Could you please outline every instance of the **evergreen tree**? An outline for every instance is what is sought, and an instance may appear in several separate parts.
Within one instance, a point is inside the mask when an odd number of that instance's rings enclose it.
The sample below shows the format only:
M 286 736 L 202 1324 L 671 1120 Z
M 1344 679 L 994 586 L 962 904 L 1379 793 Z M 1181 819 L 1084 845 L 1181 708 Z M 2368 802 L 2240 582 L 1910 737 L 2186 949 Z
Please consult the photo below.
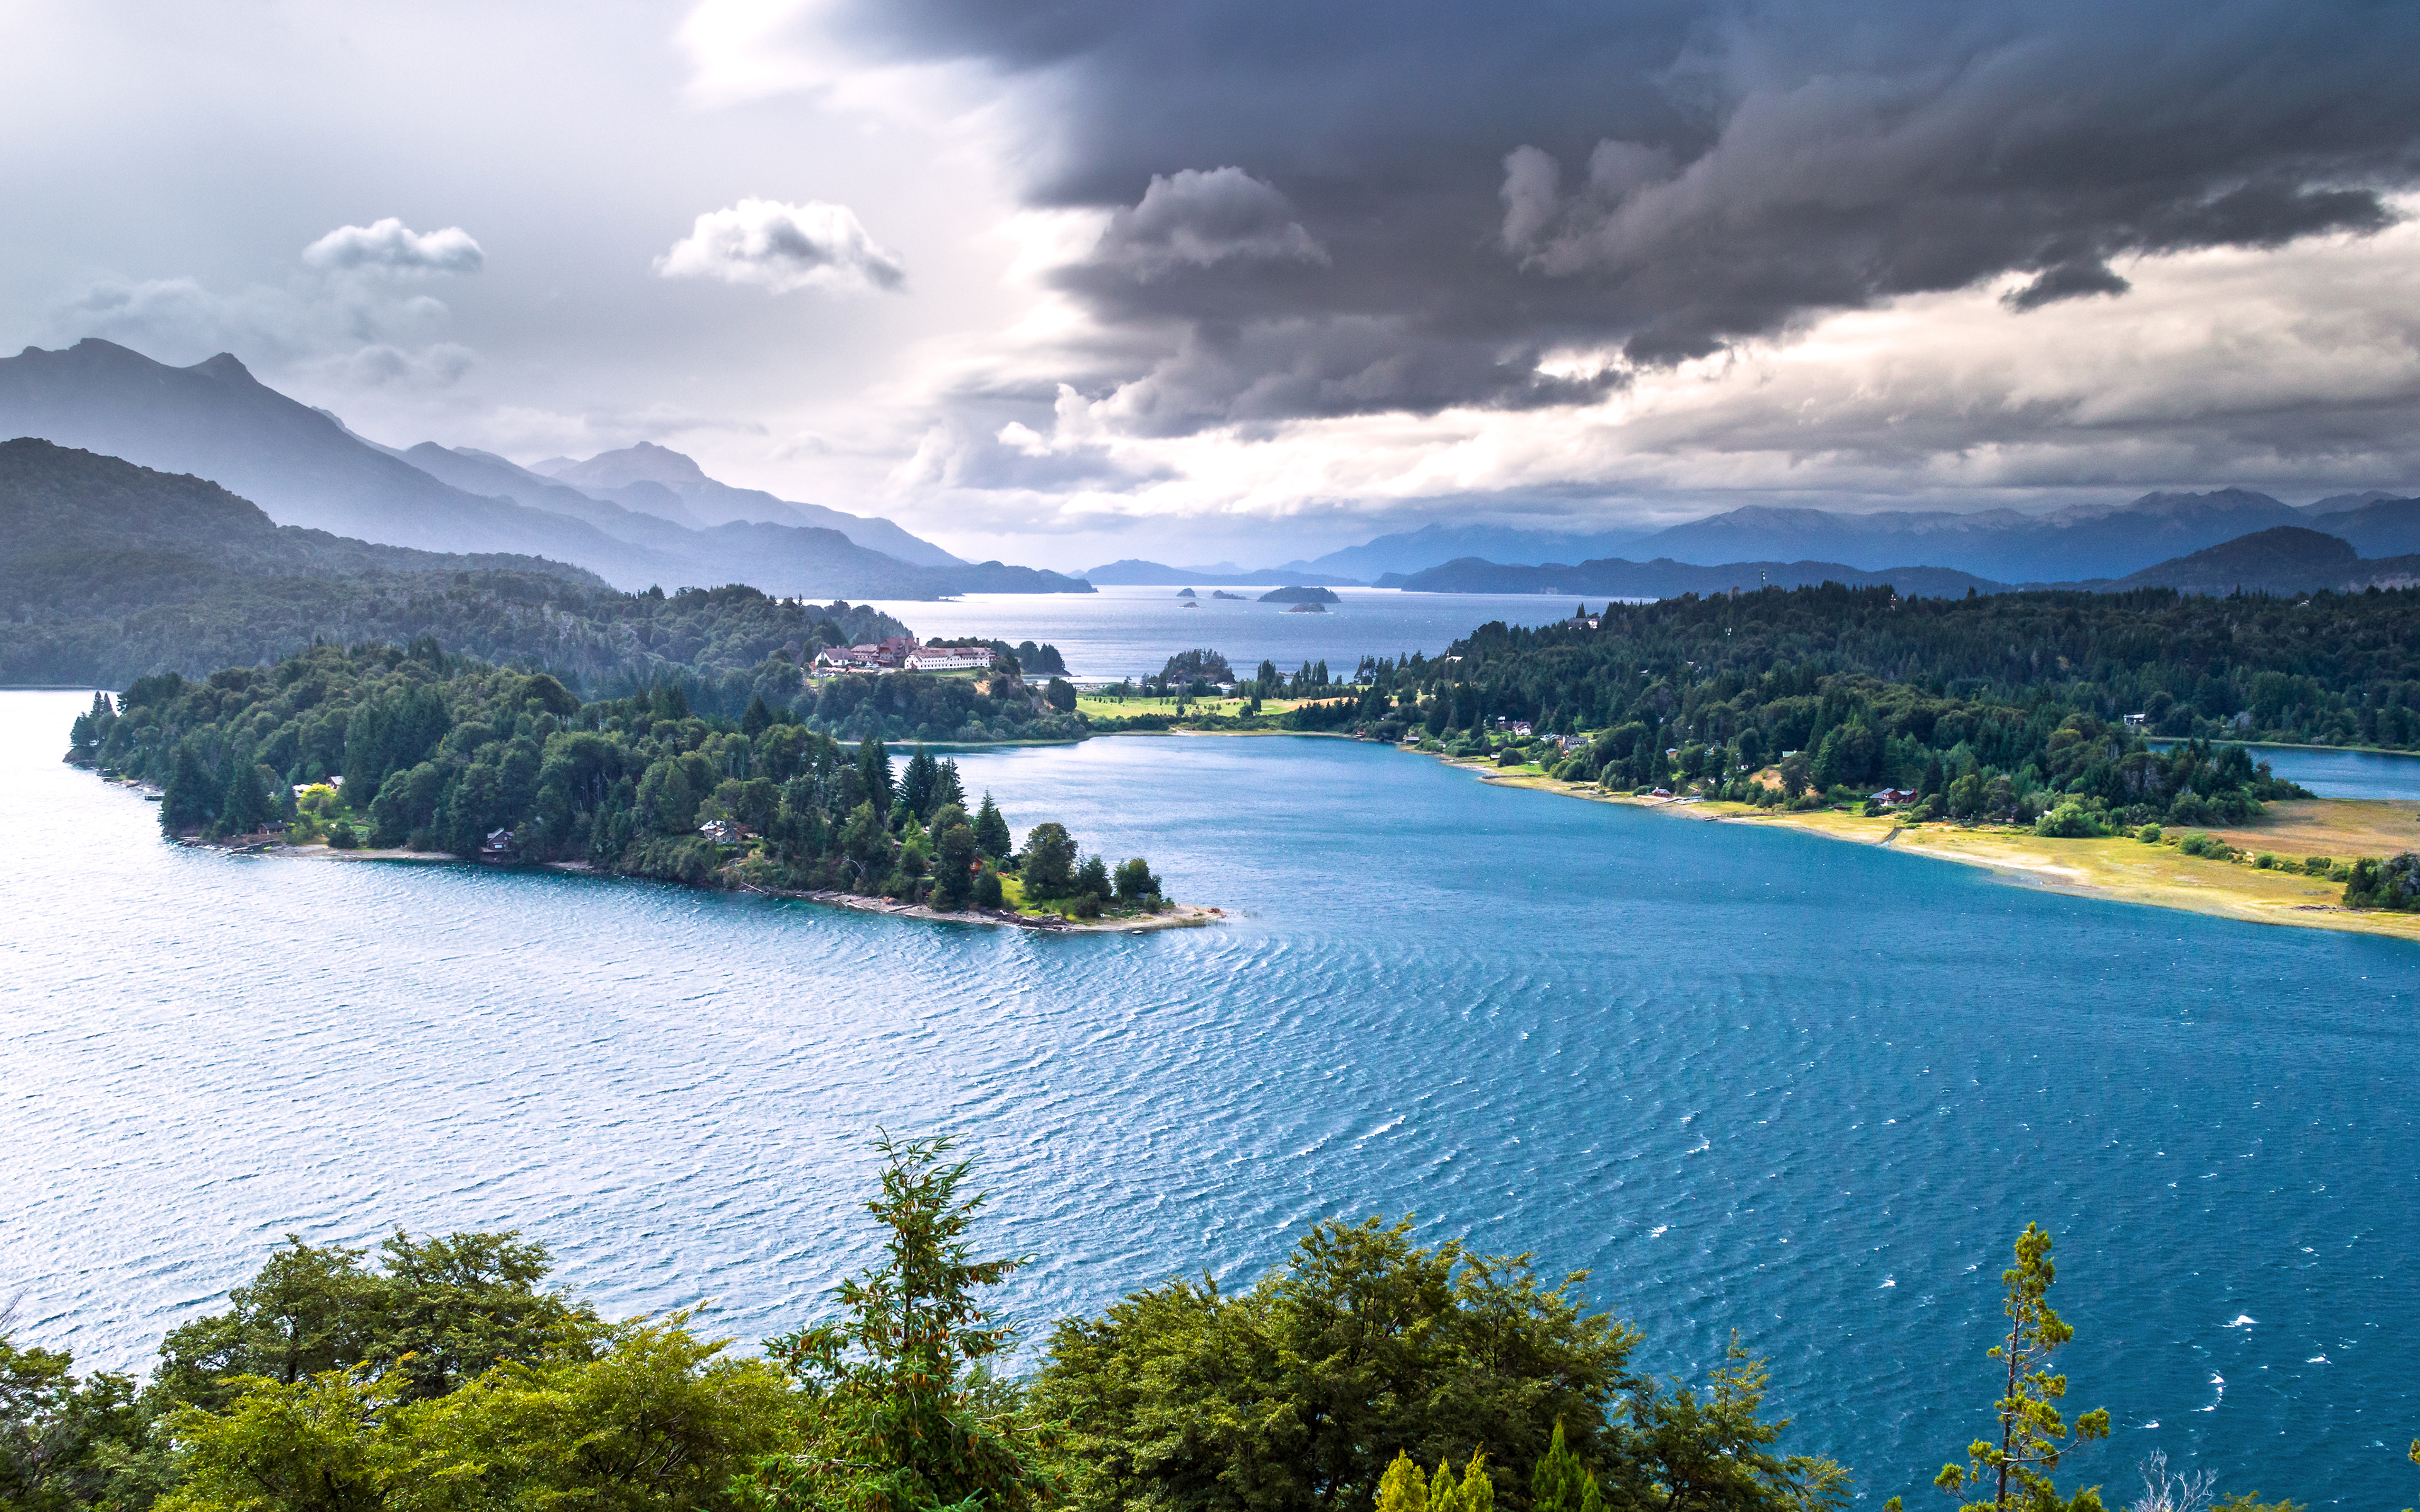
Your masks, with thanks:
M 752 697 L 741 719 L 741 729 L 752 741 L 775 723 L 775 717 L 760 694 Z
M 961 820 L 943 829 L 937 839 L 933 906 L 948 912 L 964 907 L 974 887 L 973 871 L 977 863 L 975 837 L 970 827 L 963 822 L 963 810 L 958 810 Z
M 963 809 L 964 794 L 955 760 L 944 759 L 938 763 L 930 808 L 937 814 L 945 808 L 954 806 Z
M 160 809 L 160 822 L 164 832 L 173 836 L 205 826 L 215 817 L 224 786 L 213 782 L 190 742 L 178 745 Z
M 1021 1258 L 975 1259 L 966 1235 L 985 1197 L 958 1196 L 972 1165 L 949 1158 L 956 1143 L 948 1137 L 901 1142 L 885 1135 L 874 1144 L 884 1159 L 880 1194 L 866 1209 L 889 1232 L 884 1259 L 836 1288 L 840 1318 L 770 1341 L 770 1351 L 799 1381 L 812 1442 L 803 1453 L 763 1459 L 744 1490 L 766 1512 L 926 1512 L 939 1507 L 1025 1512 L 1051 1501 L 1056 1488 L 1010 1412 L 985 1412 L 986 1362 L 1013 1345 L 1016 1334 L 976 1296 L 1027 1262 Z
M 218 815 L 221 827 L 230 834 L 250 834 L 259 829 L 269 817 L 270 810 L 258 771 L 250 760 L 229 761 L 229 772 Z
M 901 778 L 897 796 L 920 821 L 928 817 L 936 807 L 934 799 L 938 779 L 938 764 L 920 743 L 916 748 Z
M 1603 1495 L 1595 1475 L 1567 1447 L 1562 1425 L 1558 1421 L 1547 1454 L 1539 1460 L 1532 1474 L 1530 1491 L 1530 1512 L 1603 1512 Z
M 1960 1512 L 2006 1512 L 2012 1504 L 2032 1512 L 2102 1512 L 2098 1488 L 2086 1489 L 2071 1499 L 2060 1499 L 2048 1473 L 2059 1464 L 2070 1431 L 2055 1404 L 2067 1392 L 2067 1377 L 2048 1371 L 2048 1355 L 2073 1338 L 2073 1330 L 2047 1304 L 2047 1293 L 2055 1279 L 2051 1236 L 2030 1222 L 2015 1244 L 2016 1265 L 2003 1273 L 2005 1315 L 2011 1320 L 2009 1335 L 1988 1354 L 2006 1363 L 2006 1393 L 1994 1405 L 2001 1434 L 1998 1443 L 1979 1439 L 1969 1446 L 1967 1466 L 1946 1465 L 1934 1484 L 1949 1494 L 1984 1493 L 1962 1504 Z M 2109 1413 L 2104 1408 L 2079 1415 L 2073 1429 L 2079 1442 L 2107 1438 L 2110 1430 Z
M 972 825 L 979 852 L 985 856 L 995 859 L 1008 856 L 1015 847 L 1008 825 L 987 791 Z
M 887 748 L 879 738 L 869 733 L 861 744 L 856 760 L 856 769 L 866 801 L 870 802 L 877 814 L 888 815 L 895 799 L 893 771 Z

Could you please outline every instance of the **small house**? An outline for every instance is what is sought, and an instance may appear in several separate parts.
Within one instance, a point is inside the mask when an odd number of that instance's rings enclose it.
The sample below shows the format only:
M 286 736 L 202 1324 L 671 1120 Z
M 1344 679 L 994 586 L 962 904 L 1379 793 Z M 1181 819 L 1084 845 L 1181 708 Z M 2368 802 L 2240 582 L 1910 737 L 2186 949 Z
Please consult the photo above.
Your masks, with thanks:
M 482 861 L 510 861 L 518 858 L 519 849 L 512 830 L 501 827 L 488 834 L 479 853 Z

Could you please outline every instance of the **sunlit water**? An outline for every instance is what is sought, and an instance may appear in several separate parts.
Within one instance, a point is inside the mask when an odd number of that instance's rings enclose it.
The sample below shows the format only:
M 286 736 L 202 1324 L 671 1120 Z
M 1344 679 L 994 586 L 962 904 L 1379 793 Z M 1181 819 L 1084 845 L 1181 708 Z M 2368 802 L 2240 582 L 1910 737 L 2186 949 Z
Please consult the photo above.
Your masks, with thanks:
M 1180 600 L 1176 587 L 1108 587 L 1093 594 L 973 594 L 949 602 L 879 601 L 875 604 L 928 640 L 980 636 L 1016 642 L 1032 638 L 1059 647 L 1074 677 L 1141 677 L 1160 671 L 1169 656 L 1195 646 L 1220 651 L 1242 674 L 1269 658 L 1289 673 L 1305 661 L 1326 659 L 1333 675 L 1346 677 L 1362 656 L 1435 656 L 1477 626 L 1495 619 L 1521 626 L 1546 624 L 1569 618 L 1580 600 L 1559 596 L 1409 594 L 1392 590 L 1337 588 L 1341 601 L 1322 613 L 1290 613 L 1288 605 L 1257 602 L 1265 588 L 1230 588 L 1247 598 L 1242 602 L 1209 597 L 1220 585 L 1203 580 L 1194 600 Z
M 1701 1369 L 1732 1328 L 1772 1360 L 1792 1445 L 1846 1458 L 1871 1497 L 1916 1492 L 1985 1425 L 1999 1269 L 2026 1219 L 2055 1231 L 2075 1408 L 2108 1405 L 2119 1431 L 2070 1466 L 2118 1493 L 2153 1446 L 2276 1496 L 2387 1508 L 2412 1501 L 2420 1321 L 2420 1124 L 2412 1097 L 2416 949 L 2397 941 L 2252 925 L 2042 894 L 1925 857 L 1485 786 L 1431 761 L 1338 740 L 1127 738 L 961 758 L 1020 825 L 1055 816 L 1113 856 L 1146 854 L 1182 896 L 1233 909 L 1228 927 L 1141 936 L 1043 939 L 661 887 L 454 867 L 231 858 L 163 844 L 149 805 L 56 762 L 76 696 L 0 694 L 0 1273 L 30 1338 L 122 1367 L 256 1267 L 281 1233 L 361 1242 L 388 1227 L 518 1227 L 554 1247 L 564 1278 L 617 1313 L 715 1300 L 712 1325 L 749 1340 L 810 1316 L 834 1277 L 867 1257 L 865 1140 L 876 1129 L 962 1132 L 985 1155 L 991 1245 L 1039 1257 L 1007 1294 L 1037 1324 L 1181 1272 L 1258 1274 L 1317 1216 L 1419 1211 L 1424 1230 L 1592 1272 L 1589 1294 L 1646 1329 L 1655 1368 Z

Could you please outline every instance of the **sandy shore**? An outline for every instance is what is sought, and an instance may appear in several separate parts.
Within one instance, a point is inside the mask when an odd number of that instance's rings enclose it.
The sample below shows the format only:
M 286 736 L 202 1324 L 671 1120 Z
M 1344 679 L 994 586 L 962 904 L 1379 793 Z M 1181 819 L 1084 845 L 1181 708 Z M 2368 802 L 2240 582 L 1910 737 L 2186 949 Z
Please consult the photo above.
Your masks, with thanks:
M 1641 798 L 1481 763 L 1439 757 L 1492 784 L 1533 789 L 1595 801 L 1652 809 L 1677 818 L 1774 825 L 1845 841 L 1891 847 L 1988 870 L 2006 880 L 2064 893 L 2199 913 L 2259 923 L 2378 934 L 2420 940 L 2420 915 L 2343 908 L 2343 884 L 2302 873 L 2300 864 L 2306 856 L 2324 856 L 2339 861 L 2420 850 L 2420 803 L 2401 800 L 2310 799 L 2276 802 L 2253 825 L 2213 827 L 2209 832 L 2249 854 L 2272 853 L 2296 865 L 2292 871 L 2187 856 L 2173 846 L 2124 839 L 2053 840 L 2015 828 L 1941 822 L 1912 825 L 1896 817 L 1869 818 L 1831 810 L 1790 813 L 1735 803 Z

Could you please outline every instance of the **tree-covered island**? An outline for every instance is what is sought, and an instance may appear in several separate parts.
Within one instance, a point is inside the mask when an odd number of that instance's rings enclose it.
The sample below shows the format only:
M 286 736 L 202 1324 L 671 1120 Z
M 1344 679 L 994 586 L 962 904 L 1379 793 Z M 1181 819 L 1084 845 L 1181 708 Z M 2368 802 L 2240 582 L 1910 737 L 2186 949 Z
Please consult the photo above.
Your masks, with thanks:
M 410 647 L 318 647 L 270 667 L 227 669 L 197 683 L 170 672 L 139 680 L 116 699 L 101 694 L 72 728 L 70 761 L 161 790 L 160 824 L 170 836 L 240 845 L 306 845 L 583 868 L 620 875 L 913 909 L 939 917 L 1055 927 L 1097 924 L 1131 928 L 1200 921 L 1216 911 L 1173 904 L 1145 860 L 1087 854 L 1059 823 L 1035 824 L 1019 845 L 996 804 L 964 792 L 955 763 L 917 747 L 902 764 L 874 733 L 849 746 L 757 698 L 734 720 L 692 712 L 677 686 L 585 702 L 551 675 L 491 667 L 421 641 Z M 943 678 L 835 679 L 869 688 Z

